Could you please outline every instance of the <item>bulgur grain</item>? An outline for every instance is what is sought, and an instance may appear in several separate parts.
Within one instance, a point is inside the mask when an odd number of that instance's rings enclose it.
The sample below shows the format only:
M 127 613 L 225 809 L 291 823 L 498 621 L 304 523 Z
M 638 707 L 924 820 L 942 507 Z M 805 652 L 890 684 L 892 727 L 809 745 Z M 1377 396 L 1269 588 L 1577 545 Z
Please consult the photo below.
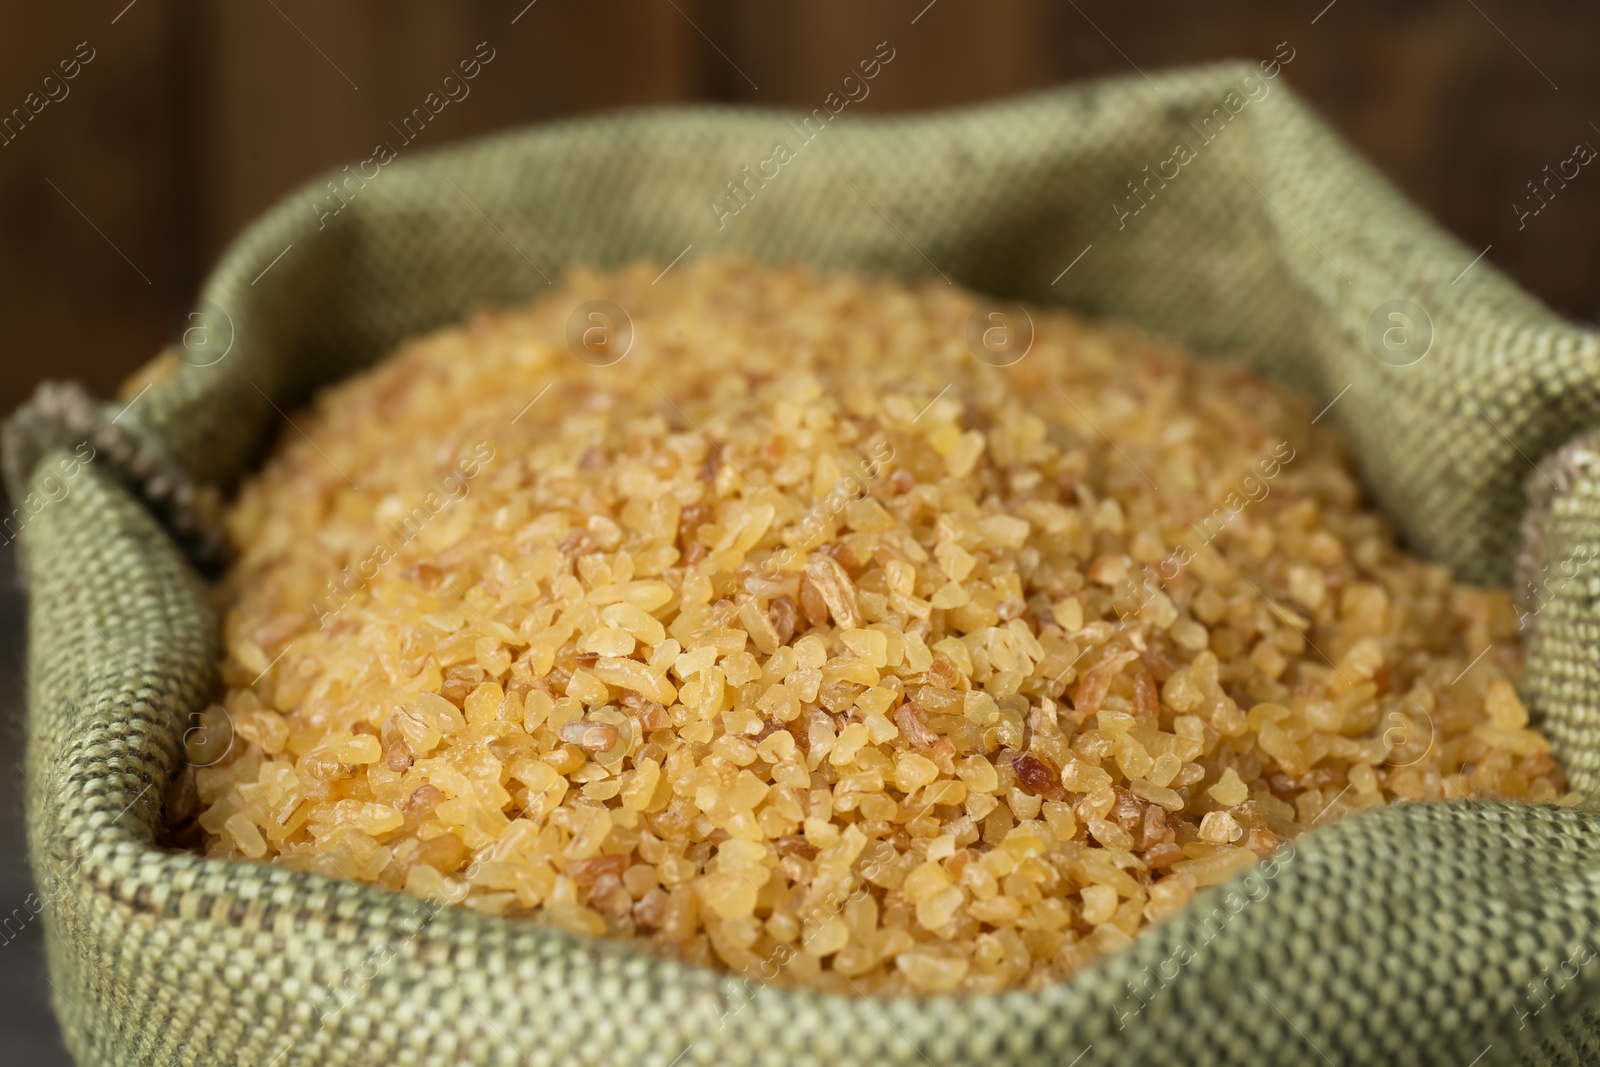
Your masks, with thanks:
M 962 290 L 711 260 L 572 277 L 556 295 L 413 341 L 385 364 L 325 391 L 231 509 L 238 559 L 226 583 L 226 694 L 191 744 L 177 815 L 197 808 L 208 855 L 322 871 L 594 936 L 633 938 L 677 958 L 822 990 L 889 993 L 983 992 L 1060 980 L 1314 825 L 1395 800 L 1495 795 L 1557 801 L 1563 779 L 1514 691 L 1523 656 L 1506 594 L 1469 588 L 1399 551 L 1384 521 L 1364 510 L 1335 438 L 1297 402 L 1233 366 L 1194 361 L 1137 333 L 1038 309 L 1029 357 L 1004 369 L 977 362 L 961 342 L 978 301 Z M 589 367 L 564 348 L 569 309 L 593 297 L 613 301 L 632 316 L 635 348 L 614 367 Z

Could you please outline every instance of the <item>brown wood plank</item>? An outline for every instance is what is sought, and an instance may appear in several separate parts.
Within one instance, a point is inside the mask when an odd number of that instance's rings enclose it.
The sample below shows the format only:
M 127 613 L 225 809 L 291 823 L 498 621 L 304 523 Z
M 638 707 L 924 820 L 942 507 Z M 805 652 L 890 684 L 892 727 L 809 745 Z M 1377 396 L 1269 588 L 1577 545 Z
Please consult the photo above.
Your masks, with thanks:
M 452 141 L 563 114 L 640 102 L 688 99 L 692 91 L 691 68 L 683 59 L 692 30 L 666 3 L 541 1 L 519 12 L 520 5 L 476 3 L 445 6 L 420 2 L 326 5 L 307 0 L 277 0 L 277 4 L 232 4 L 212 9 L 208 34 L 212 44 L 201 91 L 207 102 L 197 133 L 197 163 L 208 175 L 202 246 L 215 256 L 250 219 L 317 172 L 368 156 L 379 139 L 399 145 L 403 120 L 484 44 L 492 56 L 458 102 L 449 103 L 404 150 L 438 147 Z
M 6 115 L 51 91 L 61 99 L 45 104 L 24 126 L 15 120 L 0 151 L 0 323 L 5 323 L 0 373 L 0 408 L 9 411 L 44 377 L 77 376 L 102 393 L 113 387 L 120 371 L 157 349 L 190 283 L 192 248 L 177 159 L 181 129 L 169 104 L 180 63 L 169 47 L 164 4 L 148 0 L 111 25 L 116 8 L 26 4 L 9 13 L 0 42 L 0 107 Z M 76 78 L 62 80 L 61 62 L 72 62 L 81 42 L 89 62 L 78 64 Z

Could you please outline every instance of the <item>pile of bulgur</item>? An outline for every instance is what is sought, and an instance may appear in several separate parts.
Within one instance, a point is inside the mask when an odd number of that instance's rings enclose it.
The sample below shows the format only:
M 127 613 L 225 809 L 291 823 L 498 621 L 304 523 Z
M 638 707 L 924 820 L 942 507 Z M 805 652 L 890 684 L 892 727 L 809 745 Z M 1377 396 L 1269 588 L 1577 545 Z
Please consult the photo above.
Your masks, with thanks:
M 574 276 L 547 298 L 413 341 L 383 365 L 323 392 L 231 509 L 237 560 L 220 593 L 226 608 L 225 694 L 189 738 L 190 765 L 169 791 L 169 815 L 209 856 L 273 861 L 590 935 L 640 939 L 658 953 L 794 985 L 843 992 L 993 991 L 1066 977 L 1311 827 L 1390 801 L 1495 795 L 1552 801 L 1563 779 L 1514 692 L 1523 653 L 1507 595 L 1453 584 L 1446 570 L 1403 555 L 1384 521 L 1365 509 L 1334 437 L 1307 407 L 1234 366 L 1193 360 L 1140 334 L 1034 308 L 1032 348 L 1010 367 L 968 350 L 977 297 L 956 288 L 714 260 Z M 568 349 L 572 309 L 597 298 L 626 309 L 634 335 L 582 361 Z

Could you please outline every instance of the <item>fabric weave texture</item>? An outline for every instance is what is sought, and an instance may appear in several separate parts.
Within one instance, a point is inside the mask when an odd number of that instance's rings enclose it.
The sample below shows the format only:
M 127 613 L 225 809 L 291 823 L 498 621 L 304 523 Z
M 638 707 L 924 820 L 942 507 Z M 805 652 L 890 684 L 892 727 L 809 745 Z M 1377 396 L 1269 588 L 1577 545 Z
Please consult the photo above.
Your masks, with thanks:
M 723 251 L 906 276 L 942 276 L 986 293 L 1132 321 L 1204 352 L 1228 352 L 1313 395 L 1349 437 L 1367 488 L 1417 552 L 1476 582 L 1521 582 L 1532 628 L 1524 693 L 1580 796 L 1595 794 L 1600 761 L 1600 444 L 1580 436 L 1600 423 L 1600 335 L 1554 316 L 1426 218 L 1258 66 L 1226 64 L 1074 87 L 996 105 L 910 117 L 835 119 L 731 218 L 712 209 L 729 180 L 798 138 L 790 114 L 705 107 L 625 113 L 535 128 L 330 176 L 290 196 L 240 236 L 204 284 L 196 336 L 164 357 L 167 372 L 126 412 L 111 404 L 66 426 L 30 409 L 7 437 L 7 474 L 14 501 L 37 495 L 90 422 L 112 418 L 139 442 L 90 461 L 20 531 L 30 592 L 28 823 L 58 1012 L 72 1053 L 84 1064 L 979 1064 L 1575 1064 L 1600 1062 L 1600 873 L 1596 810 L 1468 801 L 1390 806 L 1322 828 L 1077 978 L 1045 990 L 966 998 L 848 999 L 775 988 L 561 933 L 277 867 L 212 861 L 162 847 L 163 798 L 196 713 L 216 691 L 220 624 L 195 563 L 196 517 L 174 538 L 174 507 L 237 483 L 312 390 L 376 360 L 404 339 L 486 306 L 529 301 L 572 263 L 602 265 Z M 1431 324 L 1432 345 L 1418 362 L 1382 358 L 1368 337 L 1385 303 L 1412 302 Z M 1130 191 L 1181 143 L 1194 155 L 1173 177 Z

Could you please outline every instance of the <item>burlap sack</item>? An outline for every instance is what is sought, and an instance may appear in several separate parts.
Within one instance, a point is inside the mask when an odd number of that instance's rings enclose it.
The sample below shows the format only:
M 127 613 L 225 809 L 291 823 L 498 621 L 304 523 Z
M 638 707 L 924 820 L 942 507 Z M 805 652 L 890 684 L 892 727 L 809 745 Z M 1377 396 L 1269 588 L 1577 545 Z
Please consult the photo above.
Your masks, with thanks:
M 907 275 L 940 273 L 983 291 L 1132 320 L 1205 350 L 1233 351 L 1316 395 L 1348 433 L 1373 496 L 1418 550 L 1473 580 L 1511 582 L 1525 513 L 1531 516 L 1523 579 L 1532 645 L 1525 690 L 1580 794 L 1597 786 L 1600 457 L 1572 439 L 1600 421 L 1600 338 L 1553 316 L 1425 218 L 1296 100 L 1271 65 L 1227 65 L 1078 87 L 993 106 L 905 119 L 814 119 L 807 143 L 798 116 L 707 108 L 641 112 L 551 125 L 433 154 L 367 162 L 296 193 L 241 236 L 211 276 L 174 370 L 126 409 L 51 390 L 11 424 L 6 457 L 31 593 L 28 819 L 57 1009 L 72 1051 L 86 1064 L 986 1064 L 1468 1064 L 1600 1062 L 1596 929 L 1600 892 L 1594 811 L 1465 801 L 1394 806 L 1325 827 L 1086 974 L 1042 992 L 959 999 L 844 999 L 780 990 L 542 929 L 274 867 L 216 862 L 161 847 L 163 797 L 192 714 L 214 690 L 218 624 L 197 569 L 217 548 L 204 504 L 243 473 L 307 393 L 477 305 L 528 300 L 571 262 L 607 265 L 727 250 Z M 793 157 L 734 211 L 724 183 L 764 166 L 781 140 Z

